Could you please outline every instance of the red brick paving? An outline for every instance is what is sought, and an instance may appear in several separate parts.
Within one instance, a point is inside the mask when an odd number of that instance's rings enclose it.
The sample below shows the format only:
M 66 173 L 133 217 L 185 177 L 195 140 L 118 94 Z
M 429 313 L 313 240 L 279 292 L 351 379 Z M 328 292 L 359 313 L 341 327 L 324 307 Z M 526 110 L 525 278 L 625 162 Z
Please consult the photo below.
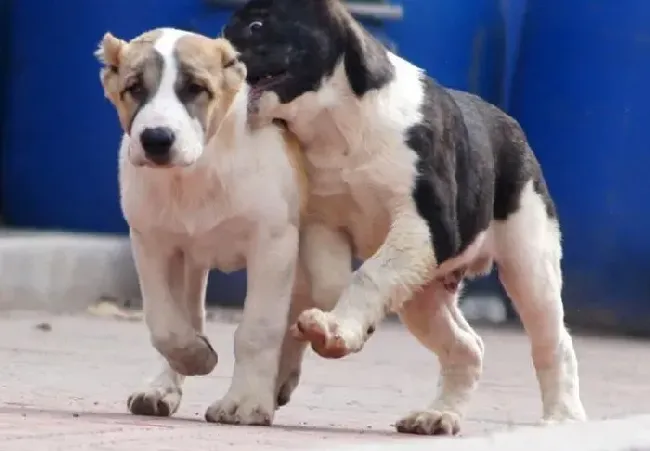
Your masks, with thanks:
M 143 324 L 88 317 L 47 317 L 36 315 L 0 318 L 0 357 L 4 365 L 0 373 L 0 447 L 3 451 L 35 449 L 39 450 L 176 450 L 227 449 L 248 450 L 310 449 L 314 445 L 387 442 L 405 438 L 393 432 L 391 424 L 403 414 L 430 401 L 435 389 L 437 366 L 435 359 L 396 323 L 388 322 L 381 327 L 361 353 L 339 361 L 323 360 L 312 354 L 306 361 L 302 383 L 289 405 L 278 411 L 274 427 L 265 428 L 221 426 L 204 423 L 204 409 L 227 390 L 232 368 L 232 324 L 209 323 L 208 334 L 220 355 L 220 364 L 211 376 L 187 380 L 182 408 L 173 419 L 152 419 L 126 414 L 125 402 L 128 394 L 153 372 L 157 363 Z M 536 422 L 540 414 L 540 403 L 525 336 L 516 331 L 481 330 L 487 349 L 484 376 L 463 432 L 472 435 Z M 591 418 L 606 418 L 644 412 L 650 402 L 650 347 L 647 342 L 609 338 L 577 337 L 575 342 L 581 366 L 583 400 Z M 51 323 L 52 331 L 39 330 L 35 326 L 45 320 Z

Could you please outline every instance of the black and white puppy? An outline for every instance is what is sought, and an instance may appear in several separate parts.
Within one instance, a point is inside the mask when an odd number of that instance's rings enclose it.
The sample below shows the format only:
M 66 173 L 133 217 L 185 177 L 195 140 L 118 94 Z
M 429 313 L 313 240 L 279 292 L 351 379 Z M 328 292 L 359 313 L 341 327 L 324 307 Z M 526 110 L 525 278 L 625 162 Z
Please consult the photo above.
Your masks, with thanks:
M 300 315 L 294 329 L 298 337 L 311 343 L 317 354 L 332 358 L 358 351 L 389 310 L 396 311 L 413 335 L 440 358 L 441 369 L 438 396 L 428 407 L 411 413 L 397 423 L 398 431 L 422 434 L 456 434 L 482 370 L 483 343 L 456 307 L 461 278 L 488 273 L 495 261 L 503 284 L 516 306 L 531 341 L 532 355 L 541 391 L 544 423 L 586 419 L 579 393 L 578 365 L 571 339 L 563 320 L 560 228 L 557 216 L 539 165 L 517 122 L 495 107 L 470 94 L 442 88 L 419 68 L 388 51 L 353 19 L 340 0 L 251 0 L 232 17 L 223 34 L 235 45 L 248 69 L 256 120 L 283 119 L 302 142 L 306 154 L 310 191 L 307 222 L 302 225 L 301 249 L 312 283 L 312 298 L 321 307 L 338 298 L 335 308 L 308 309 Z M 354 274 L 349 268 L 351 255 L 365 260 Z

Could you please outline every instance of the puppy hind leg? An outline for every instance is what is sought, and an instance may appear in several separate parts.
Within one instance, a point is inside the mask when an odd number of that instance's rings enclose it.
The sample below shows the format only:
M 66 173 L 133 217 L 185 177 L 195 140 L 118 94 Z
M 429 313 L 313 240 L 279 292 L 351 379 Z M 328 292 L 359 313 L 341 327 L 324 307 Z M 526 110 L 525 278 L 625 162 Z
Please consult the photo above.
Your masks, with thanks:
M 523 191 L 519 210 L 502 223 L 495 225 L 495 233 L 499 276 L 520 317 L 531 343 L 531 351 L 541 393 L 543 408 L 543 421 L 548 423 L 586 420 L 586 414 L 579 395 L 578 364 L 571 337 L 564 324 L 564 313 L 561 295 L 562 285 L 560 232 L 557 220 L 548 216 L 543 202 L 530 183 Z
M 300 381 L 302 362 L 307 343 L 303 341 L 299 341 L 294 338 L 290 328 L 287 328 L 283 340 L 278 373 L 276 384 L 276 408 L 286 405 L 290 400 L 294 390 L 296 389 Z M 293 324 L 301 313 L 305 310 L 314 306 L 309 295 L 298 292 L 294 292 L 290 308 L 288 325 Z
M 293 335 L 297 332 L 294 325 L 303 312 L 315 308 L 329 312 L 335 305 L 350 279 L 351 273 L 351 249 L 347 238 L 339 232 L 328 228 L 321 224 L 306 224 L 301 233 L 300 256 L 300 264 L 288 322 L 291 327 L 285 337 L 278 380 L 278 407 L 288 402 L 292 393 L 299 383 L 302 361 L 307 343 L 303 340 L 296 340 Z
M 301 261 L 305 269 L 310 288 L 311 297 L 317 308 L 328 312 L 334 308 L 342 293 L 349 283 L 352 275 L 352 250 L 348 237 L 339 231 L 329 228 L 323 224 L 313 223 L 305 226 L 301 234 Z
M 396 423 L 398 432 L 426 435 L 454 435 L 459 432 L 462 418 L 465 414 L 481 374 L 484 349 L 482 340 L 467 322 L 457 306 L 457 298 L 460 286 L 452 290 L 441 280 L 432 282 L 411 300 L 404 303 L 399 315 L 402 321 L 419 342 L 437 355 L 440 363 L 440 373 L 438 383 L 438 394 L 429 407 L 412 412 Z

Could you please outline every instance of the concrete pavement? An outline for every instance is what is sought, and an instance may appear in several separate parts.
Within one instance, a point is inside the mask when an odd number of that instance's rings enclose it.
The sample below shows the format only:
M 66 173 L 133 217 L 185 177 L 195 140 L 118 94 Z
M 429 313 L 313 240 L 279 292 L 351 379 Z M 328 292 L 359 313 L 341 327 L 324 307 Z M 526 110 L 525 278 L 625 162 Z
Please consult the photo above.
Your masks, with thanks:
M 488 435 L 469 437 L 460 440 L 452 438 L 439 439 L 435 443 L 436 448 L 446 451 L 609 451 L 638 451 L 650 449 L 650 414 L 619 419 L 603 420 L 577 424 L 558 425 L 551 428 L 523 427 L 507 432 L 498 432 Z M 426 438 L 411 438 L 386 444 L 378 442 L 372 444 L 352 445 L 337 447 L 335 451 L 427 451 L 432 447 L 431 440 Z
M 34 313 L 3 312 L 0 317 L 0 442 L 1 451 L 36 449 L 41 450 L 222 450 L 336 449 L 353 444 L 352 449 L 385 449 L 408 442 L 424 450 L 447 441 L 410 437 L 394 433 L 391 425 L 405 412 L 431 401 L 435 388 L 437 368 L 435 359 L 396 323 L 385 323 L 361 353 L 339 361 L 327 361 L 310 354 L 307 359 L 303 379 L 290 404 L 279 411 L 273 428 L 216 426 L 202 421 L 207 406 L 226 392 L 233 365 L 232 346 L 234 325 L 221 320 L 209 323 L 208 334 L 220 355 L 220 364 L 211 376 L 190 379 L 185 386 L 183 404 L 174 419 L 153 419 L 126 414 L 125 398 L 155 371 L 156 357 L 148 342 L 145 324 L 86 316 L 46 316 Z M 517 331 L 481 330 L 487 349 L 485 373 L 462 434 L 469 437 L 535 424 L 540 414 L 540 403 L 525 336 Z M 583 400 L 592 419 L 621 417 L 650 411 L 650 347 L 647 342 L 609 338 L 576 337 L 575 342 L 581 365 Z M 470 449 L 497 449 L 480 447 L 475 443 Z M 356 448 L 369 444 L 373 448 Z

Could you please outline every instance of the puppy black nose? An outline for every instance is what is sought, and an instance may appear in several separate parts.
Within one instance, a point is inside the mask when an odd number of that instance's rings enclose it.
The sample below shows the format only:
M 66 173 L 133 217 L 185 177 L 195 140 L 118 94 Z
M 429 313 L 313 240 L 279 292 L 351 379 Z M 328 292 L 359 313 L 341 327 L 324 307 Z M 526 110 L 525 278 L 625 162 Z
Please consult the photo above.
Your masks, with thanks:
M 142 146 L 146 155 L 157 162 L 161 159 L 168 159 L 171 147 L 175 139 L 175 133 L 168 127 L 155 127 L 153 128 L 146 128 L 141 132 L 140 139 Z

